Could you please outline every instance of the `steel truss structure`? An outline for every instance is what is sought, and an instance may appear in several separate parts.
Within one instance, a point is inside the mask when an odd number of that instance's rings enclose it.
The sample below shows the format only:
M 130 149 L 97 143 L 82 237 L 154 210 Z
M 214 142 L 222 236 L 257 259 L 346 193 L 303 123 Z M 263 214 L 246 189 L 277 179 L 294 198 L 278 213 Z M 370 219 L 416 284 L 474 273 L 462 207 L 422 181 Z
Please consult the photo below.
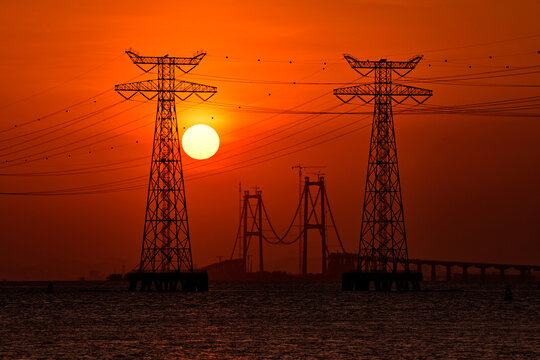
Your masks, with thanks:
M 171 57 L 167 56 L 155 57 L 141 56 L 132 51 L 126 51 L 128 55 L 135 65 L 147 73 L 157 67 L 158 79 L 116 85 L 115 90 L 125 98 L 129 99 L 138 94 L 147 99 L 157 98 L 157 111 L 153 144 L 141 256 L 138 271 L 132 274 L 132 287 L 136 286 L 136 281 L 141 280 L 144 290 L 150 290 L 153 282 L 158 290 L 176 290 L 176 282 L 181 281 L 183 290 L 190 290 L 195 287 L 192 282 L 199 278 L 194 275 L 185 191 L 175 101 L 176 97 L 182 101 L 194 94 L 205 101 L 217 92 L 217 87 L 176 80 L 175 75 L 176 68 L 185 73 L 194 69 L 204 57 L 206 53 L 199 53 L 192 57 Z M 192 275 L 184 276 L 184 272 Z M 204 284 L 199 290 L 204 289 Z
M 411 277 L 402 274 L 394 276 L 376 274 L 401 273 L 410 273 L 403 207 L 392 109 L 392 102 L 399 104 L 409 98 L 420 104 L 426 101 L 433 94 L 430 90 L 393 83 L 392 74 L 402 77 L 414 69 L 422 57 L 418 56 L 408 61 L 388 61 L 384 59 L 377 61 L 361 61 L 350 55 L 344 55 L 345 58 L 353 69 L 365 77 L 374 71 L 375 83 L 357 85 L 336 89 L 332 93 L 346 104 L 356 97 L 365 103 L 374 103 L 374 108 L 366 183 L 363 208 L 357 272 L 365 275 L 358 275 L 357 279 L 363 279 L 356 284 L 357 289 L 367 290 L 371 281 L 375 282 L 375 287 L 380 290 L 389 290 L 395 281 L 398 289 L 403 290 L 408 289 L 409 279 L 415 289 L 417 286 L 418 274 Z M 344 289 L 349 286 L 345 281 L 344 275 Z M 350 286 L 355 287 L 354 283 Z

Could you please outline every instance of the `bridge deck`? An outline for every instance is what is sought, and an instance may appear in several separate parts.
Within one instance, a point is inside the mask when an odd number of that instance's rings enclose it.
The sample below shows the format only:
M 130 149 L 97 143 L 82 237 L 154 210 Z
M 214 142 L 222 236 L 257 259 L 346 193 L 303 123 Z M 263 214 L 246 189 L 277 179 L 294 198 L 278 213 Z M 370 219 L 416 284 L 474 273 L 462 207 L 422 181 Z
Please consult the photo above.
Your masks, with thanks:
M 517 270 L 529 270 L 540 271 L 540 265 L 527 265 L 509 264 L 491 263 L 471 262 L 451 261 L 435 260 L 413 259 L 409 259 L 409 264 L 424 265 L 446 266 L 469 267 L 485 268 L 508 269 L 513 268 Z

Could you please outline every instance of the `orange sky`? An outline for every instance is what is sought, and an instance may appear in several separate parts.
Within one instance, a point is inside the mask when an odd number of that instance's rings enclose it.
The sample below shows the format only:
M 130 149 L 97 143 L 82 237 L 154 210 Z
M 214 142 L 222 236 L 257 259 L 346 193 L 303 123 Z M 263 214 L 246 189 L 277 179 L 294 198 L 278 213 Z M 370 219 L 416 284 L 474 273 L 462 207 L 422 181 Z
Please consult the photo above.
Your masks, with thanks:
M 84 187 L 114 181 L 129 185 L 142 185 L 137 190 L 82 196 L 0 196 L 0 279 L 76 279 L 95 269 L 105 274 L 134 266 L 140 255 L 155 105 L 129 101 L 112 106 L 123 99 L 113 91 L 114 84 L 153 78 L 156 74 L 143 74 L 123 52 L 130 47 L 145 55 L 190 56 L 199 49 L 209 54 L 185 80 L 218 86 L 218 94 L 206 104 L 192 98 L 177 105 L 180 129 L 200 122 L 212 126 L 221 136 L 221 147 L 216 156 L 206 161 L 184 160 L 194 263 L 203 266 L 230 254 L 238 222 L 238 181 L 248 187 L 259 186 L 275 227 L 285 230 L 297 204 L 298 176 L 290 167 L 296 163 L 325 166 L 328 194 L 347 251 L 357 250 L 369 141 L 369 127 L 301 151 L 285 154 L 369 123 L 370 115 L 316 116 L 272 113 L 266 110 L 289 109 L 310 101 L 295 110 L 324 111 L 339 105 L 334 111 L 372 111 L 372 106 L 342 105 L 331 93 L 338 85 L 320 83 L 353 81 L 359 77 L 341 56 L 348 52 L 362 59 L 406 60 L 419 53 L 426 57 L 407 78 L 430 78 L 501 70 L 532 66 L 524 75 L 472 80 L 468 85 L 407 81 L 411 84 L 435 91 L 428 104 L 449 106 L 539 96 L 539 2 L 523 1 L 517 6 L 505 1 L 324 1 L 254 2 L 97 1 L 2 2 L 0 21 L 2 84 L 0 102 L 0 192 L 27 192 Z M 399 114 L 399 109 L 410 107 L 412 103 L 395 107 L 396 133 L 410 258 L 537 264 L 540 245 L 538 218 L 540 170 L 538 99 L 527 109 L 510 110 L 534 116 L 473 116 L 469 114 Z M 268 247 L 265 262 L 269 269 L 296 270 L 297 245 L 290 248 Z M 126 166 L 114 171 L 58 176 L 41 176 L 45 172 L 70 170 L 122 162 Z M 311 256 L 315 262 L 320 241 L 314 237 Z M 90 118 L 85 115 L 111 105 Z M 68 127 L 61 124 L 80 117 Z M 292 85 L 292 81 L 313 83 Z M 33 176 L 5 176 L 24 173 Z

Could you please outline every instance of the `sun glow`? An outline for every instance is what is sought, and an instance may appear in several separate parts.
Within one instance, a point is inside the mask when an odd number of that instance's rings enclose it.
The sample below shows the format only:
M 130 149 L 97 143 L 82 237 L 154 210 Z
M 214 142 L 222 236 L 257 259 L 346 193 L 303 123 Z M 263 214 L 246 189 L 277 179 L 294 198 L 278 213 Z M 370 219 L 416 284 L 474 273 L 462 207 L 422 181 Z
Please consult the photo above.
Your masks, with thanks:
M 216 153 L 219 147 L 220 141 L 217 132 L 209 126 L 201 124 L 197 124 L 187 129 L 182 138 L 182 146 L 187 155 L 197 160 L 208 159 Z

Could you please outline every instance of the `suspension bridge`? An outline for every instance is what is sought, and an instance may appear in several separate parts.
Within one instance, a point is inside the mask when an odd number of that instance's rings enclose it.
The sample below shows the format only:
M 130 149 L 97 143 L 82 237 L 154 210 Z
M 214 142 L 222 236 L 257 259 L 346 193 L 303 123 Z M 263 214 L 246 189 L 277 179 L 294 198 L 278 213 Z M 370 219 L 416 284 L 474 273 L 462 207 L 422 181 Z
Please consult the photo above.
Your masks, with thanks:
M 330 254 L 328 243 L 329 237 L 328 228 L 332 228 L 335 239 L 342 253 L 346 253 L 337 228 L 327 195 L 324 176 L 319 175 L 315 181 L 305 176 L 304 185 L 296 209 L 287 229 L 282 235 L 278 234 L 273 226 L 263 201 L 262 191 L 257 189 L 252 193 L 248 190 L 243 193 L 241 217 L 230 260 L 237 258 L 241 259 L 241 267 L 244 272 L 250 269 L 248 255 L 253 240 L 258 241 L 258 272 L 264 272 L 264 258 L 263 244 L 274 245 L 290 245 L 300 242 L 300 266 L 302 275 L 308 275 L 308 246 L 313 246 L 314 240 L 313 234 L 318 234 L 321 252 L 321 270 L 324 275 L 327 271 L 327 259 Z M 294 225 L 298 222 L 302 208 L 303 209 L 302 230 L 297 234 L 293 234 Z

